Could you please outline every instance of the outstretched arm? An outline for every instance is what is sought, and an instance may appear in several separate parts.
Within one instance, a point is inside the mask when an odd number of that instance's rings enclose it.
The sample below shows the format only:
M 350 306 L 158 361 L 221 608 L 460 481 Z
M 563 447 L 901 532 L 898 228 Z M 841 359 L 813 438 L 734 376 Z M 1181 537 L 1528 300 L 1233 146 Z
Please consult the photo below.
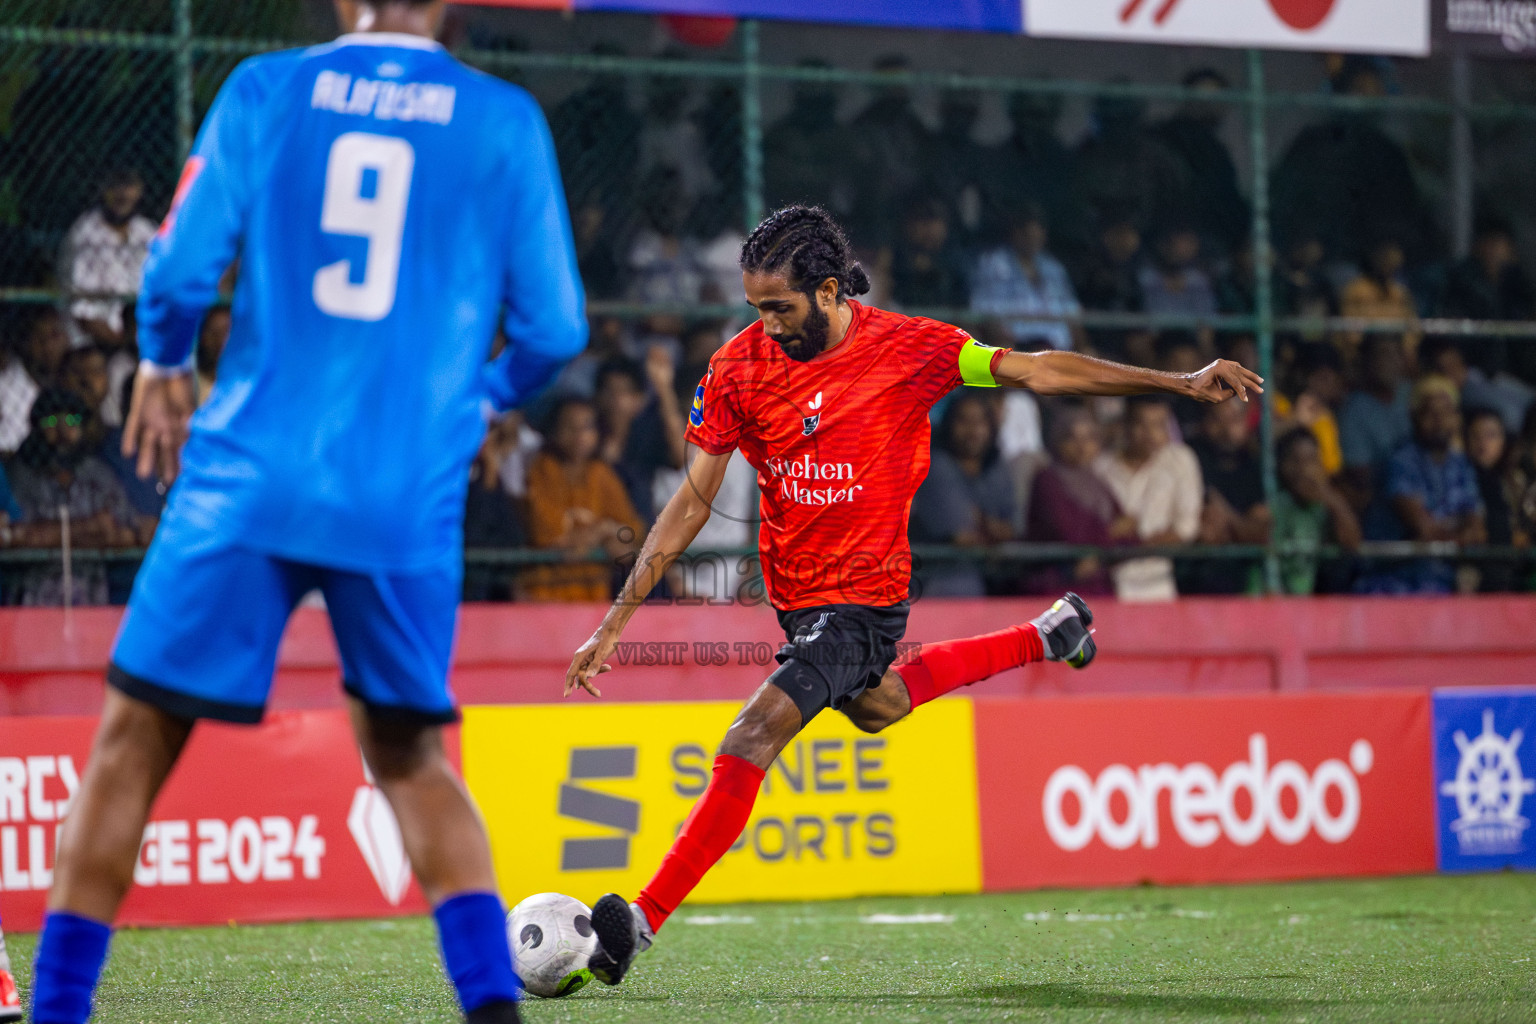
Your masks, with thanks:
M 678 557 L 691 543 L 710 516 L 713 501 L 721 484 L 732 453 L 712 454 L 700 450 L 690 466 L 686 477 L 664 509 L 646 538 L 627 581 L 596 632 L 575 654 L 565 680 L 564 695 L 569 696 L 579 686 L 595 696 L 601 696 L 591 680 L 612 668 L 606 663 L 630 617 Z
M 1007 352 L 995 363 L 992 371 L 997 384 L 1005 387 L 1026 388 L 1042 395 L 1077 395 L 1120 396 L 1158 392 L 1188 396 L 1207 403 L 1220 403 L 1235 394 L 1247 402 L 1249 389 L 1262 394 L 1262 377 L 1231 360 L 1217 360 L 1194 374 L 1177 374 L 1124 365 L 1072 352 L 1046 351 L 1033 353 Z

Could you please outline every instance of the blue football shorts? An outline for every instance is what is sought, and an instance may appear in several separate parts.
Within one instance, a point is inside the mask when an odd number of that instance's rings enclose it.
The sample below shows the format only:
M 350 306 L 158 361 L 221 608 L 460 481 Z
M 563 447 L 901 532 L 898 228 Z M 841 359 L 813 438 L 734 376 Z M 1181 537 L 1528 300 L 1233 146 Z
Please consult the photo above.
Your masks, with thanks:
M 279 643 L 292 610 L 308 592 L 318 589 L 325 599 L 341 661 L 343 689 L 364 704 L 371 716 L 430 724 L 457 721 L 457 709 L 447 682 L 462 584 L 462 562 L 456 557 L 428 571 L 407 574 L 359 573 L 293 562 L 241 546 L 169 514 L 161 525 L 138 574 L 112 656 L 107 679 L 114 688 L 176 716 L 251 723 L 261 720 L 274 674 Z

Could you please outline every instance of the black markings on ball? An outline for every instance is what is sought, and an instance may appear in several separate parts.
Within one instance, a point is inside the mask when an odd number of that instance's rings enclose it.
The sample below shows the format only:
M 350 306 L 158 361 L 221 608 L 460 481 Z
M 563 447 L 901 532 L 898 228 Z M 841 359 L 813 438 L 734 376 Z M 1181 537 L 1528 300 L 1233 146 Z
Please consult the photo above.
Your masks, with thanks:
M 519 936 L 520 945 L 535 948 L 542 944 L 543 936 L 542 930 L 537 924 L 529 924 L 524 926 Z
M 593 934 L 593 930 L 590 918 L 585 915 L 576 915 L 574 919 L 574 926 L 579 935 L 584 938 L 589 937 Z

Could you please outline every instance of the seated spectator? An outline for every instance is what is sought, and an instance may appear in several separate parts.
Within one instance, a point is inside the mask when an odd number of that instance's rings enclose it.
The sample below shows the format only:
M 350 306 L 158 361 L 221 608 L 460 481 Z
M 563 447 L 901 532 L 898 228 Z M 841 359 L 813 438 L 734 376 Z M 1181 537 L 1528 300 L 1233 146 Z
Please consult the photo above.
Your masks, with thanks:
M 1232 250 L 1224 268 L 1213 283 L 1217 309 L 1221 314 L 1236 315 L 1251 315 L 1257 311 L 1257 272 L 1251 238 L 1244 236 Z
M 1466 455 L 1454 448 L 1459 432 L 1458 395 L 1453 384 L 1443 377 L 1427 376 L 1414 385 L 1411 401 L 1412 437 L 1393 454 L 1388 466 L 1384 492 L 1395 515 L 1392 534 L 1384 539 L 1403 539 L 1421 542 L 1447 541 L 1463 544 L 1478 544 L 1487 541 L 1485 514 L 1474 468 Z M 1451 564 L 1443 560 L 1420 560 L 1376 576 L 1366 585 L 1370 591 L 1447 593 L 1453 591 L 1457 576 Z
M 1337 297 L 1324 267 L 1327 253 L 1319 232 L 1304 224 L 1294 229 L 1291 238 L 1281 246 L 1281 257 L 1274 281 L 1275 312 L 1278 316 L 1316 319 L 1327 319 L 1339 313 Z M 1297 340 L 1308 342 L 1322 342 L 1326 336 L 1323 331 L 1308 331 Z
M 501 477 L 509 457 L 519 448 L 523 423 L 519 413 L 508 413 L 491 426 L 471 467 L 464 524 L 464 543 L 466 548 L 520 548 L 528 545 L 527 533 L 517 505 Z M 465 601 L 511 600 L 512 590 L 504 570 L 485 564 L 465 564 L 463 592 Z
M 1384 479 L 1388 460 L 1410 435 L 1409 402 L 1411 387 L 1407 379 L 1406 362 L 1400 337 L 1388 334 L 1369 334 L 1362 344 L 1360 387 L 1347 396 L 1339 417 L 1339 434 L 1344 463 L 1343 487 L 1357 510 L 1364 510 L 1366 535 L 1374 539 L 1391 531 L 1391 514 L 1384 501 L 1373 501 Z
M 631 360 L 611 360 L 598 371 L 593 401 L 602 435 L 597 456 L 617 473 L 643 523 L 654 523 L 653 483 L 658 468 L 683 468 L 685 452 L 683 418 L 674 387 L 674 370 L 670 355 L 660 346 L 651 347 L 643 367 Z
M 1101 454 L 1094 467 L 1128 515 L 1135 519 L 1140 542 L 1149 545 L 1174 545 L 1193 541 L 1199 533 L 1203 488 L 1198 461 L 1189 447 L 1171 440 L 1172 414 L 1165 400 L 1155 396 L 1138 396 L 1127 401 L 1122 441 L 1117 451 Z M 1171 559 L 1163 557 L 1136 558 L 1112 569 L 1117 595 L 1121 600 L 1145 601 L 1170 600 L 1177 596 Z
M 1536 390 L 1507 374 L 1500 373 L 1492 379 L 1479 367 L 1468 365 L 1465 348 L 1454 339 L 1443 337 L 1430 337 L 1420 347 L 1420 363 L 1425 372 L 1444 376 L 1457 385 L 1464 409 L 1490 409 L 1500 416 L 1507 432 L 1513 434 L 1519 430 L 1527 412 L 1536 398 Z
M 970 294 L 964 262 L 950 243 L 950 227 L 945 203 L 935 198 L 918 198 L 906 203 L 900 234 L 893 251 L 891 274 L 894 299 L 904 308 L 952 308 L 965 306 Z
M 543 449 L 533 460 L 528 479 L 528 537 L 535 548 L 560 550 L 572 564 L 537 566 L 523 574 L 519 592 L 522 598 L 535 601 L 606 601 L 614 594 L 612 565 L 583 561 L 599 548 L 616 560 L 636 551 L 645 532 L 620 480 L 598 456 L 599 436 L 596 410 L 590 401 L 567 396 L 556 405 Z
M 71 345 L 58 311 L 46 306 L 27 311 L 20 328 L 18 337 L 7 348 L 0 374 L 0 457 L 8 457 L 18 450 L 30 431 L 29 411 L 41 390 L 55 383 L 60 363 Z
M 195 355 L 195 367 L 197 378 L 198 403 L 200 407 L 207 402 L 216 381 L 218 365 L 228 340 L 231 318 L 229 309 L 225 307 L 212 307 L 206 314 L 199 331 Z
M 70 350 L 60 363 L 58 378 L 59 386 L 71 392 L 84 401 L 90 411 L 92 423 L 99 435 L 102 428 L 101 411 L 110 391 L 107 356 L 104 350 L 94 344 Z M 100 436 L 87 439 L 99 443 Z
M 1154 344 L 1155 368 L 1165 372 L 1181 374 L 1196 373 L 1207 364 L 1199 338 L 1194 332 L 1182 330 L 1168 330 L 1160 333 Z M 1170 401 L 1179 430 L 1179 440 L 1188 440 L 1198 432 L 1206 414 L 1207 406 L 1193 398 L 1178 396 Z
M 1201 250 L 1200 236 L 1195 228 L 1186 222 L 1174 221 L 1163 227 L 1156 235 L 1153 263 L 1142 267 L 1140 280 L 1146 311 L 1151 314 L 1178 315 L 1194 317 L 1208 317 L 1214 315 L 1217 309 L 1215 294 L 1210 278 L 1199 266 Z M 1208 327 L 1200 330 L 1202 346 L 1208 348 L 1211 340 Z
M 1441 314 L 1447 317 L 1494 321 L 1528 320 L 1536 315 L 1536 291 L 1522 266 L 1512 226 L 1500 218 L 1484 217 L 1476 223 L 1471 254 L 1450 271 L 1441 304 Z M 1527 343 L 1510 344 L 1501 338 L 1479 337 L 1469 352 L 1481 372 L 1496 382 L 1513 370 L 1527 385 L 1536 384 L 1536 355 Z M 1513 432 L 1519 430 L 1519 421 L 1512 424 L 1506 419 L 1506 426 Z M 1477 404 L 1464 394 L 1464 403 Z
M 972 280 L 971 307 L 976 314 L 996 318 L 1016 349 L 1042 344 L 1059 351 L 1081 346 L 1081 328 L 1061 318 L 1075 317 L 1082 311 L 1063 265 L 1047 252 L 1048 230 L 1041 207 L 1031 204 L 1010 217 L 1008 244 L 985 253 L 979 260 Z
M 124 317 L 130 297 L 138 293 L 148 246 L 156 231 L 156 224 L 138 212 L 144 193 L 144 183 L 136 170 L 120 167 L 109 172 L 103 180 L 99 200 L 76 219 L 66 236 L 60 261 L 62 284 L 70 294 L 82 296 L 69 302 L 70 331 L 74 345 L 97 343 L 113 351 L 127 344 Z
M 1079 295 L 1085 308 L 1098 312 L 1144 313 L 1145 305 L 1140 278 L 1143 261 L 1141 230 L 1129 212 L 1113 211 L 1102 220 L 1097 243 L 1080 279 Z M 1141 365 L 1150 363 L 1150 332 L 1116 329 L 1095 329 L 1089 333 L 1095 350 L 1109 358 L 1126 359 Z
M 1349 551 L 1358 550 L 1362 537 L 1360 523 L 1348 501 L 1332 483 L 1324 465 L 1316 435 L 1305 428 L 1294 428 L 1283 435 L 1277 443 L 1276 456 L 1279 487 L 1271 517 L 1271 540 L 1278 546 L 1292 545 L 1304 549 L 1280 555 L 1280 583 L 1285 594 L 1309 595 L 1319 589 L 1319 561 L 1316 549 L 1330 541 Z M 1335 584 L 1326 589 L 1338 590 L 1343 588 Z
M 984 397 L 964 391 L 949 400 L 934 439 L 929 473 L 913 500 L 909 531 L 912 542 L 970 546 L 1014 540 L 1014 483 L 998 450 L 995 424 Z M 980 596 L 986 593 L 982 572 L 974 565 L 952 563 L 917 572 L 924 596 Z
M 1476 475 L 1478 490 L 1484 507 L 1488 543 L 1494 545 L 1528 544 L 1529 538 L 1522 528 L 1518 509 L 1523 490 L 1523 476 L 1518 472 L 1504 422 L 1497 411 L 1486 408 L 1474 408 L 1465 415 L 1464 449 Z M 1501 592 L 1515 589 L 1518 575 L 1514 566 L 1506 562 L 1487 562 L 1480 566 L 1481 576 L 1480 589 L 1485 592 Z
M 1050 431 L 1051 462 L 1036 475 L 1031 495 L 1025 537 L 1032 542 L 1092 545 L 1103 547 L 1135 542 L 1138 531 L 1137 522 L 1123 512 L 1111 489 L 1092 468 L 1102 452 L 1102 431 L 1093 416 L 1084 406 L 1064 406 L 1052 419 Z M 1046 567 L 1033 575 L 1030 590 L 1036 593 L 1057 593 L 1067 588 L 1086 595 L 1114 593 L 1110 577 L 1102 560 L 1094 555 L 1068 563 Z
M 1342 360 L 1335 346 L 1324 342 L 1305 343 L 1297 353 L 1296 374 L 1301 386 L 1293 401 L 1282 394 L 1276 395 L 1274 408 L 1277 416 L 1291 420 L 1312 431 L 1319 445 L 1319 456 L 1330 479 L 1343 470 L 1343 455 L 1340 445 L 1339 426 L 1336 412 L 1346 397 Z
M 680 174 L 675 168 L 662 164 L 652 168 L 639 183 L 637 198 L 645 224 L 632 242 L 628 258 L 629 298 L 642 303 L 687 305 L 698 302 L 707 271 L 699 263 L 694 246 L 681 235 L 688 206 Z M 651 333 L 676 334 L 681 328 L 681 318 L 670 315 L 654 318 L 647 328 Z
M 1234 398 L 1215 405 L 1206 405 L 1199 433 L 1188 443 L 1199 461 L 1205 492 L 1199 542 L 1206 544 L 1264 544 L 1268 541 L 1271 513 L 1265 498 L 1256 437 L 1249 422 L 1248 404 Z M 1192 585 L 1203 593 L 1232 593 L 1261 590 L 1259 575 L 1242 571 L 1236 561 L 1203 561 L 1189 568 Z
M 1413 297 L 1400 277 L 1406 260 L 1402 245 L 1395 236 L 1388 234 L 1377 239 L 1366 251 L 1360 274 L 1344 287 L 1341 294 L 1341 313 L 1343 317 L 1380 320 L 1417 321 L 1417 311 Z M 1402 336 L 1410 367 L 1414 363 L 1420 336 L 1417 330 L 1409 330 Z M 1361 344 L 1362 332 L 1346 332 L 1343 339 L 1348 350 L 1352 351 Z
M 32 429 L 17 456 L 13 480 L 15 497 L 22 513 L 22 526 L 14 535 L 18 546 L 59 548 L 63 541 L 67 511 L 69 540 L 74 549 L 132 547 L 138 542 L 127 498 L 110 468 L 91 453 L 86 438 L 92 416 L 86 403 L 72 392 L 52 388 L 39 394 L 30 413 Z M 28 572 L 23 582 L 22 603 L 30 605 L 59 605 L 67 601 L 62 566 L 49 563 Z M 73 568 L 72 587 L 67 599 L 71 604 L 102 604 L 108 600 L 107 575 L 101 563 L 76 563 Z

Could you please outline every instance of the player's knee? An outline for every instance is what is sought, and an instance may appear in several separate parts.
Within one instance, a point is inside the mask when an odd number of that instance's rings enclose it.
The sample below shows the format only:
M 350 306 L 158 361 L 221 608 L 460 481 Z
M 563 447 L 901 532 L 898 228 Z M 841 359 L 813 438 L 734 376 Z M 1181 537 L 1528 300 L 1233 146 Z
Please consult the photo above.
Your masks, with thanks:
M 892 724 L 896 720 L 880 713 L 859 712 L 844 712 L 855 727 L 864 732 L 873 734 L 881 732 Z
M 447 769 L 447 763 L 441 740 L 441 728 L 435 725 L 378 719 L 364 713 L 354 716 L 354 725 L 367 763 L 377 783 L 383 788 Z

